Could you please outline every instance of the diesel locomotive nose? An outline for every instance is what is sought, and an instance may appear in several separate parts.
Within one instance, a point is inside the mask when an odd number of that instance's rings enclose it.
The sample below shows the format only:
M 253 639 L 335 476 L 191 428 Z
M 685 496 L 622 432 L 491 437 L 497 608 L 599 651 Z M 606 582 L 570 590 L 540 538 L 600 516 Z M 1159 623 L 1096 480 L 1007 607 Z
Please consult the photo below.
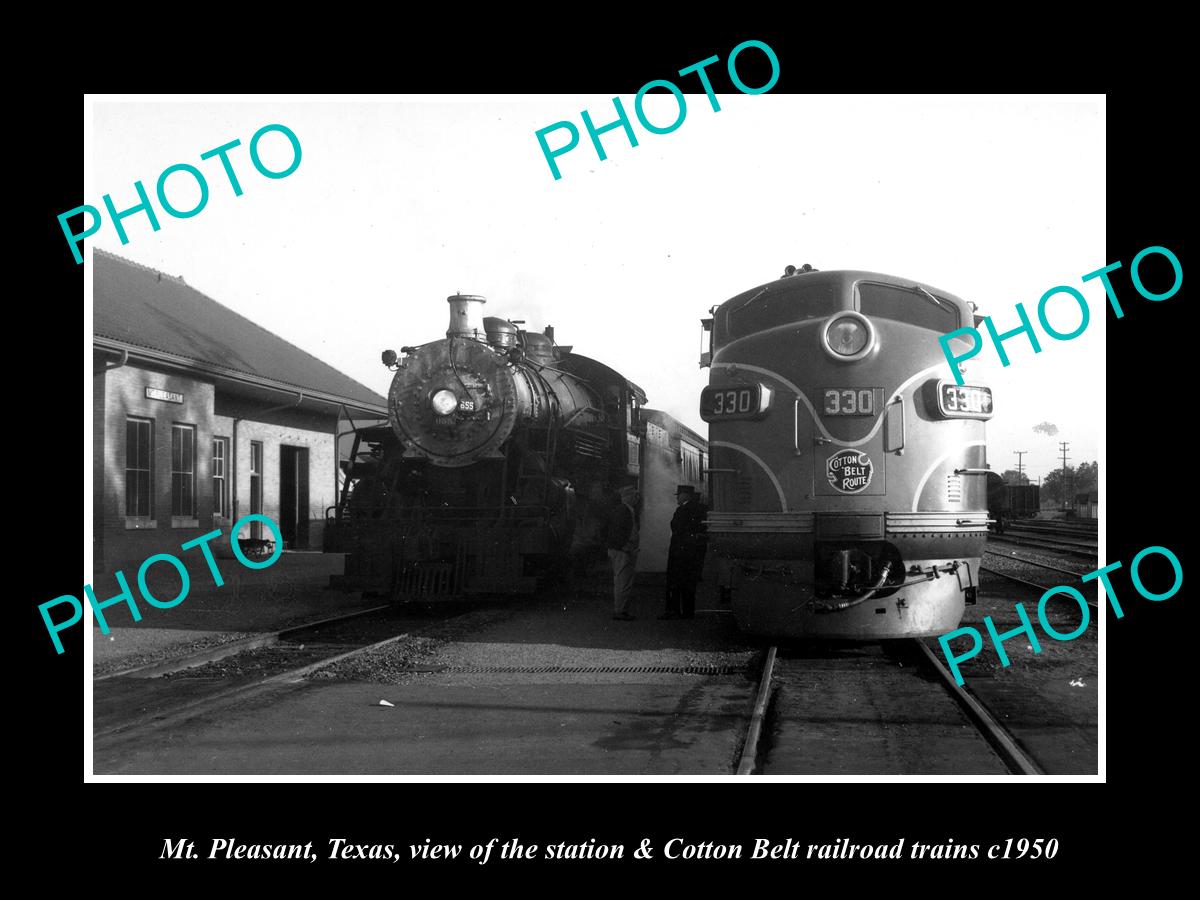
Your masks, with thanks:
M 987 387 L 946 382 L 937 339 L 970 321 L 974 311 L 961 299 L 907 280 L 870 272 L 795 270 L 789 267 L 781 279 L 754 287 L 712 309 L 708 320 L 710 383 L 701 393 L 701 417 L 709 423 L 714 498 L 708 517 L 710 545 L 719 562 L 719 582 L 741 628 L 762 634 L 851 639 L 904 637 L 944 633 L 958 624 L 965 604 L 973 602 L 986 528 L 985 496 L 978 476 L 986 471 L 984 424 L 994 410 Z

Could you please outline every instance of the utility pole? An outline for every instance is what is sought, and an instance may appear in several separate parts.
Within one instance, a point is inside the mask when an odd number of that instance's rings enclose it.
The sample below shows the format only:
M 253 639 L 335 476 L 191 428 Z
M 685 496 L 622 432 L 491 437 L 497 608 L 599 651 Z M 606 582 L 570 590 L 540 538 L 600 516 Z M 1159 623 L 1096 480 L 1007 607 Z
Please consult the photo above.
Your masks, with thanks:
M 1060 443 L 1060 449 L 1062 456 L 1063 479 L 1064 501 L 1064 506 L 1068 508 L 1071 506 L 1071 494 L 1069 490 L 1067 462 L 1068 460 L 1067 452 L 1069 448 L 1069 443 L 1064 441 Z
M 1023 474 L 1023 456 L 1029 451 L 1013 451 L 1018 457 L 1018 484 L 1022 483 L 1021 478 Z

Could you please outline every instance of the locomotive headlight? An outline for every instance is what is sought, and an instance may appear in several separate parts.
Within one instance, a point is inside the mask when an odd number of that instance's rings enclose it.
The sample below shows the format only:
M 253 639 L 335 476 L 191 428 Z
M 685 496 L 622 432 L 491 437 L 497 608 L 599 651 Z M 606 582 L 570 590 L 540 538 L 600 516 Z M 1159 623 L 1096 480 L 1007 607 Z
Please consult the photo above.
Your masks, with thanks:
M 430 399 L 431 406 L 434 412 L 440 416 L 446 416 L 455 412 L 459 406 L 459 402 L 457 397 L 452 390 L 442 389 L 435 392 Z
M 828 332 L 829 343 L 832 349 L 840 355 L 845 356 L 851 356 L 861 351 L 866 344 L 868 336 L 865 328 L 856 320 L 845 318 L 831 323 Z
M 852 361 L 863 358 L 872 348 L 874 341 L 874 333 L 869 321 L 857 312 L 846 312 L 829 319 L 822 332 L 822 343 L 827 353 L 839 360 Z

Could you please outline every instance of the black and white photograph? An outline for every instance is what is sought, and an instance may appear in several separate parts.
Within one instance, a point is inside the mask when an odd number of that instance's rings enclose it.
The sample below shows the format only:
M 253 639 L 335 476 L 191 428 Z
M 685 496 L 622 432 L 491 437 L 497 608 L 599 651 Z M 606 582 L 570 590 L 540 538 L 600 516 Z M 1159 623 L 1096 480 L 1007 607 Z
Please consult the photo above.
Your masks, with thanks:
M 638 94 L 87 96 L 84 198 L 61 218 L 63 264 L 77 265 L 86 284 L 90 479 L 84 494 L 88 588 L 42 605 L 47 647 L 83 632 L 86 780 L 591 780 L 1104 781 L 1102 625 L 1115 615 L 1095 571 L 1105 565 L 1106 329 L 1123 328 L 1113 310 L 1170 296 L 1179 260 L 1164 246 L 1124 260 L 1120 291 L 1107 267 L 1104 95 L 800 95 L 771 90 L 785 52 L 754 41 L 698 71 L 692 59 L 666 60 Z M 1163 554 L 1142 561 L 1147 584 L 1171 570 Z

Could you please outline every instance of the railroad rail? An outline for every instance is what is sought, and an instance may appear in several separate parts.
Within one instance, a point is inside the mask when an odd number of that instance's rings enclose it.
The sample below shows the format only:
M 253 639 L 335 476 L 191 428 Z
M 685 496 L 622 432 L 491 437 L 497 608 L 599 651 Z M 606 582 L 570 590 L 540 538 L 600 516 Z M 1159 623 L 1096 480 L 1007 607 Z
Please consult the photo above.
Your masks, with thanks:
M 1044 563 L 1024 557 L 1018 556 L 1014 553 L 1006 554 L 1002 554 L 987 550 L 985 554 L 1012 561 L 1037 567 L 1055 571 L 1075 577 L 1082 577 L 1085 573 L 1081 573 Z
M 389 610 L 390 606 L 386 604 L 289 627 L 276 632 L 258 634 L 247 638 L 231 641 L 202 649 L 193 653 L 159 661 L 154 661 L 92 677 L 94 682 L 103 681 L 119 677 L 129 677 L 148 678 L 171 674 L 223 659 L 244 651 L 274 646 L 294 635 L 309 630 L 338 624 L 378 612 Z
M 771 685 L 777 653 L 777 646 L 772 645 L 769 650 L 765 659 L 755 703 L 752 713 L 747 735 L 737 769 L 736 775 L 750 775 L 754 773 L 762 725 L 764 720 L 771 692 Z
M 915 638 L 896 643 L 910 649 L 924 667 L 936 674 L 939 683 L 1011 774 L 1024 776 L 1045 774 L 1044 770 L 1026 753 L 992 713 L 964 686 L 959 685 L 936 654 L 921 640 Z M 764 755 L 763 740 L 763 726 L 773 694 L 772 681 L 775 677 L 778 646 L 771 646 L 765 657 L 755 704 L 737 768 L 737 775 L 761 774 L 761 761 Z
M 1007 543 L 1017 546 L 1052 551 L 1085 558 L 1095 558 L 1098 554 L 1098 546 L 1094 544 L 1056 540 L 1050 541 L 1038 538 L 1015 535 L 1008 532 L 1002 535 L 988 535 L 989 542 L 996 542 Z
M 207 694 L 163 710 L 120 722 L 109 727 L 96 730 L 92 736 L 96 740 L 117 736 L 133 731 L 155 731 L 176 725 L 186 720 L 245 699 L 285 684 L 299 681 L 316 670 L 397 642 L 409 636 L 409 630 L 377 641 L 360 638 L 346 642 L 306 641 L 288 649 L 307 659 L 303 664 Z M 343 624 L 349 620 L 365 616 L 368 612 L 391 611 L 390 605 L 287 629 L 286 636 L 293 642 L 303 633 Z M 170 672 L 161 672 L 151 675 L 142 670 L 130 670 L 134 677 L 158 678 L 214 660 L 193 660 L 186 665 L 174 665 Z
M 992 574 L 1033 589 L 1041 593 L 1058 585 L 1045 585 L 1029 581 L 1007 573 L 980 565 L 981 571 Z M 1093 610 L 1097 610 L 1097 605 L 1094 601 L 1085 599 L 1088 605 Z
M 1098 524 L 1077 524 L 1059 523 L 1053 520 L 1013 520 L 1010 527 L 1022 530 L 1037 531 L 1064 534 L 1075 534 L 1085 536 L 1098 534 Z

